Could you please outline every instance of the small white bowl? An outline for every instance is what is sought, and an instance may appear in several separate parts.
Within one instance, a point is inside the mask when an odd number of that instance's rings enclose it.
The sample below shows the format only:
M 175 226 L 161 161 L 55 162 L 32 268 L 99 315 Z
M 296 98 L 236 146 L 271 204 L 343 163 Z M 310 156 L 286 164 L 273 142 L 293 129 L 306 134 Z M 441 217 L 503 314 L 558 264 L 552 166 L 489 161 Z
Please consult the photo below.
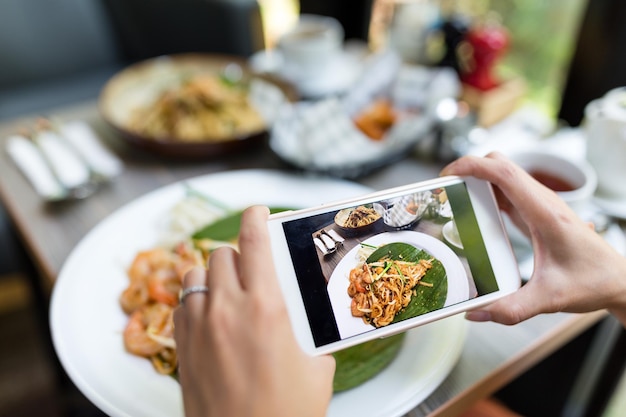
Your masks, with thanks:
M 506 153 L 507 157 L 531 174 L 537 172 L 554 177 L 570 185 L 572 190 L 562 191 L 555 190 L 560 197 L 573 208 L 575 209 L 583 205 L 591 199 L 597 187 L 597 174 L 590 164 L 584 160 L 578 161 L 557 154 L 553 152 L 537 150 L 525 150 Z

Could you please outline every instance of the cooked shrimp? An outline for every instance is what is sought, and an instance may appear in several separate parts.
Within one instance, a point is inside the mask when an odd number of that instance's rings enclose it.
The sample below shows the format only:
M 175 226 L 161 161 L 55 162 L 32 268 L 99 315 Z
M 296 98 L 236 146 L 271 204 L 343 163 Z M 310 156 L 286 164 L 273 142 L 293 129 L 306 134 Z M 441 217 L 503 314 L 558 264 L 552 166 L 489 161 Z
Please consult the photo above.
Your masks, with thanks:
M 432 259 L 415 262 L 409 262 L 398 260 L 386 260 L 358 266 L 350 271 L 349 278 L 348 294 L 352 299 L 350 309 L 353 316 L 362 318 L 365 323 L 379 327 L 388 325 L 403 308 L 408 306 L 414 293 L 413 287 L 418 284 L 432 266 Z
M 132 313 L 123 334 L 124 345 L 127 350 L 132 353 L 140 356 L 149 357 L 158 353 L 162 349 L 162 345 L 157 342 L 148 336 L 147 329 L 144 318 L 144 314 L 142 310 L 137 310 Z
M 168 267 L 172 264 L 172 256 L 170 252 L 162 248 L 157 248 L 149 250 L 142 251 L 137 254 L 128 270 L 128 275 L 131 281 L 145 279 L 151 275 L 156 270 Z
M 204 266 L 204 261 L 201 252 L 193 247 L 189 242 L 181 242 L 175 247 L 174 252 L 178 257 L 174 265 L 175 270 L 181 282 L 184 276 L 189 270 L 195 266 Z
M 169 338 L 173 336 L 172 309 L 166 305 L 160 304 L 152 304 L 134 311 L 131 315 L 123 334 L 123 338 L 125 347 L 128 351 L 139 356 L 150 357 L 159 353 L 164 347 L 163 343 L 156 340 L 160 337 L 165 338 Z
M 134 280 L 136 281 L 131 281 L 127 288 L 122 293 L 120 296 L 120 304 L 125 313 L 130 314 L 147 303 L 149 299 L 147 284 L 145 280 Z
M 151 300 L 174 307 L 178 305 L 179 301 L 179 293 L 182 287 L 181 281 L 173 269 L 162 269 L 154 272 L 148 279 L 147 283 L 148 293 Z

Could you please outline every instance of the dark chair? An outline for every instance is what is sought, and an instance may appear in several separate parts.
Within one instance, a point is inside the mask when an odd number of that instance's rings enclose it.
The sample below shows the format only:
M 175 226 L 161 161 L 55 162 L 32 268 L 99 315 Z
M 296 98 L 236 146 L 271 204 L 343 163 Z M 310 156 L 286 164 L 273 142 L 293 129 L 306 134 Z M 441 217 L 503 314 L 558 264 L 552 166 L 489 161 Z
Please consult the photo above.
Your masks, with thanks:
M 149 57 L 180 52 L 209 52 L 247 56 L 263 47 L 262 25 L 258 3 L 253 0 L 56 0 L 2 0 L 0 6 L 0 120 L 97 97 L 105 82 L 127 64 Z
M 45 0 L 5 0 L 0 3 L 0 108 L 0 119 L 36 112 L 54 106 L 85 100 L 97 95 L 102 85 L 121 65 L 111 26 L 99 0 L 56 0 L 52 2 Z
M 370 19 L 374 0 L 300 0 L 300 11 L 304 14 L 317 14 L 334 17 L 341 23 L 344 28 L 346 39 L 359 39 L 364 41 L 368 41 Z
M 134 61 L 166 54 L 189 52 L 208 52 L 237 55 L 247 57 L 264 47 L 262 25 L 259 4 L 254 0 L 103 0 L 109 13 L 123 57 L 127 60 Z

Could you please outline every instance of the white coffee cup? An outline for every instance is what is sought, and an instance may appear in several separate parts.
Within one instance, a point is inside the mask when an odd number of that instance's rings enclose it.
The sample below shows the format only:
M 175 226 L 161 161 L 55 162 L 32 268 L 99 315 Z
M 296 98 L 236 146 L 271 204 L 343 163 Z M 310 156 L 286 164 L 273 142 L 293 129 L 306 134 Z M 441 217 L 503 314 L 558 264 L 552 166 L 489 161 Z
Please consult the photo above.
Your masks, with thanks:
M 301 14 L 297 23 L 293 28 L 280 37 L 278 44 L 278 49 L 282 55 L 284 64 L 283 71 L 287 77 L 293 80 L 298 80 L 318 75 L 341 51 L 344 37 L 344 30 L 339 21 L 331 17 L 311 14 Z
M 584 160 L 580 161 L 550 151 L 526 149 L 504 152 L 507 157 L 549 188 L 550 188 L 582 218 L 586 217 L 597 185 L 597 176 L 592 166 Z M 504 223 L 516 254 L 521 259 L 532 254 L 532 247 L 527 237 L 505 216 Z M 549 179 L 558 178 L 558 182 L 568 186 L 561 188 L 549 183 Z
M 592 197 L 597 187 L 597 176 L 594 168 L 584 160 L 576 161 L 568 157 L 563 156 L 551 151 L 535 150 L 521 150 L 507 154 L 511 160 L 523 168 L 540 182 L 552 189 L 564 201 L 576 211 L 584 209 Z
M 587 139 L 586 153 L 587 159 L 597 172 L 598 182 L 598 195 L 606 198 L 619 199 L 626 198 L 626 86 L 609 91 L 604 97 L 590 102 L 585 109 L 584 128 Z

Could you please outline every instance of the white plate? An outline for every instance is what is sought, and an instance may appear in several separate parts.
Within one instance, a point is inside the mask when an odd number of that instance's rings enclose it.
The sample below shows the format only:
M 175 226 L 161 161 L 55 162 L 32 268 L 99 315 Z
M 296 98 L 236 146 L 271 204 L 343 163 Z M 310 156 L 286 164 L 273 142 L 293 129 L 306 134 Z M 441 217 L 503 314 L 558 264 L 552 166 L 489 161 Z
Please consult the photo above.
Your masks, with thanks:
M 158 375 L 147 360 L 128 354 L 123 347 L 122 332 L 127 320 L 118 303 L 119 295 L 127 284 L 126 269 L 138 250 L 153 247 L 160 237 L 172 207 L 184 197 L 186 188 L 181 184 L 174 184 L 154 191 L 122 207 L 99 224 L 83 238 L 67 259 L 56 282 L 51 300 L 50 323 L 54 345 L 61 363 L 72 380 L 85 396 L 109 416 L 116 417 L 182 417 L 182 399 L 178 383 L 171 377 Z M 202 176 L 188 181 L 193 188 L 216 197 L 236 208 L 243 208 L 252 204 L 303 207 L 362 194 L 371 190 L 358 184 L 337 180 L 291 176 L 278 172 L 258 170 L 244 170 Z M 396 408 L 413 406 L 424 398 L 415 394 L 435 389 L 438 381 L 430 375 L 445 377 L 455 361 L 465 337 L 453 328 L 457 326 L 443 322 L 420 330 L 436 333 L 420 339 L 419 346 L 410 349 L 432 349 L 436 356 L 404 354 L 394 361 L 390 370 L 374 378 L 370 383 L 380 383 L 381 379 L 389 378 L 389 371 L 400 365 L 408 369 L 400 374 L 412 381 L 392 405 Z M 366 402 L 369 394 L 363 394 L 359 387 L 333 399 L 331 416 L 342 416 L 349 413 L 342 402 L 343 397 L 358 396 L 357 402 Z M 449 354 L 442 357 L 439 351 L 448 348 Z M 424 368 L 432 368 L 431 374 L 426 375 Z M 380 407 L 388 407 L 386 400 Z
M 348 416 L 369 417 L 396 417 L 404 415 L 426 399 L 443 381 L 453 368 L 461 354 L 467 331 L 467 323 L 461 313 L 408 331 L 402 348 L 393 362 L 375 377 L 351 390 L 334 395 L 326 417 L 344 417 Z
M 363 243 L 375 246 L 396 242 L 407 243 L 424 250 L 440 261 L 444 266 L 448 281 L 448 292 L 445 305 L 451 305 L 469 299 L 469 285 L 467 275 L 463 266 L 457 255 L 441 241 L 427 234 L 411 231 L 400 231 L 382 233 L 365 240 Z M 373 330 L 373 326 L 367 324 L 360 318 L 352 316 L 350 309 L 351 299 L 347 293 L 349 272 L 358 264 L 357 253 L 359 249 L 358 244 L 348 252 L 335 268 L 329 280 L 327 288 L 340 335 L 342 339 Z

